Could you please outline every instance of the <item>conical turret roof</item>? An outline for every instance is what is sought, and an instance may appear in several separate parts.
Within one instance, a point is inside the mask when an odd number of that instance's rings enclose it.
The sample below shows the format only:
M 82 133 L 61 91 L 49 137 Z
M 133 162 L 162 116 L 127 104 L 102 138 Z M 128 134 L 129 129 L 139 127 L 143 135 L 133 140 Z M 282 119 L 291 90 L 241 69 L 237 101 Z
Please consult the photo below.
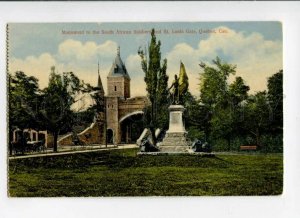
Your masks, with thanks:
M 120 56 L 120 47 L 118 47 L 117 55 L 113 63 L 109 73 L 108 76 L 109 77 L 125 77 L 129 79 L 130 79 L 129 75 L 125 66 Z

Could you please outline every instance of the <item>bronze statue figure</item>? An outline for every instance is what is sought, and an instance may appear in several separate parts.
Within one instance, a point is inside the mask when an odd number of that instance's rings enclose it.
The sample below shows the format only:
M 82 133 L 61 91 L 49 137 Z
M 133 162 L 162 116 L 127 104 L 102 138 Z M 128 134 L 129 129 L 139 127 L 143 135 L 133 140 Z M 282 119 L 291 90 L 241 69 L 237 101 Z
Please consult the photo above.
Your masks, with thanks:
M 171 86 L 168 90 L 169 92 L 173 87 L 173 90 L 171 94 L 172 94 L 172 104 L 178 104 L 180 103 L 179 99 L 180 101 L 179 94 L 179 80 L 176 74 L 175 73 L 174 80 Z
M 183 100 L 184 95 L 187 93 L 189 84 L 188 79 L 185 68 L 184 64 L 181 61 L 180 66 L 179 78 L 175 73 L 174 80 L 171 86 L 168 90 L 169 92 L 173 87 L 173 91 L 171 92 L 172 98 L 172 104 L 182 104 L 184 103 Z

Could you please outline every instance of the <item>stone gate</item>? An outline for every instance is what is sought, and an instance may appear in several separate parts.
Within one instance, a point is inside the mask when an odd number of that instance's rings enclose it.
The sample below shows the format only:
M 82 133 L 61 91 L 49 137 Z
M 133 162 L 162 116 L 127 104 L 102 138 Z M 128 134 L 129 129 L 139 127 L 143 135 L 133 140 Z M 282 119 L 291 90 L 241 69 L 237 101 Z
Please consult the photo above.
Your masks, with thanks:
M 103 107 L 103 112 L 98 113 L 90 127 L 89 127 L 82 132 L 76 135 L 81 141 L 87 144 L 104 144 L 135 143 L 136 138 L 132 138 L 133 133 L 132 131 L 132 124 L 135 119 L 141 119 L 144 112 L 145 107 L 150 104 L 148 99 L 146 96 L 130 97 L 130 77 L 120 55 L 120 48 L 118 48 L 116 57 L 114 61 L 107 77 L 107 96 L 104 92 L 98 66 L 98 91 L 100 98 L 103 97 L 104 101 L 100 107 Z M 72 133 L 59 140 L 59 145 L 72 145 Z M 143 131 L 143 127 L 141 125 L 139 134 Z

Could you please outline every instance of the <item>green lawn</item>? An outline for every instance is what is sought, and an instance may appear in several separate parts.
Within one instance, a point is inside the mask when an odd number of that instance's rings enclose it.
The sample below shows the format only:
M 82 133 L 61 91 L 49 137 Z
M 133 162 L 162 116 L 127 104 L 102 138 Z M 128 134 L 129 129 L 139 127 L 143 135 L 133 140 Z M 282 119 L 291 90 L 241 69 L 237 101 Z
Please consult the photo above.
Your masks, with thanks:
M 59 156 L 9 160 L 9 196 L 26 196 L 30 197 L 39 196 L 149 196 L 157 195 L 170 196 L 186 196 L 191 195 L 195 196 L 210 195 L 277 195 L 282 193 L 283 183 L 283 154 L 231 155 L 217 155 L 213 157 L 187 156 L 136 156 L 137 149 L 120 150 L 96 152 Z

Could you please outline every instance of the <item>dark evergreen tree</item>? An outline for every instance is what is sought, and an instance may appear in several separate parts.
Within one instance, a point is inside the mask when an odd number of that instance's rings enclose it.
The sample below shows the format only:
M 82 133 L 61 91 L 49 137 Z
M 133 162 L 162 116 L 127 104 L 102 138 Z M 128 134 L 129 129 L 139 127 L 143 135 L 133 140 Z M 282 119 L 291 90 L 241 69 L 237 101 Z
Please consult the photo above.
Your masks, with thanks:
M 146 88 L 151 105 L 151 109 L 150 122 L 149 126 L 152 133 L 153 139 L 155 139 L 154 134 L 154 128 L 160 127 L 164 127 L 166 122 L 167 109 L 166 105 L 167 105 L 168 94 L 167 90 L 168 80 L 168 76 L 166 75 L 167 61 L 165 58 L 161 64 L 161 54 L 160 50 L 161 42 L 156 40 L 155 31 L 156 30 L 152 29 L 151 34 L 151 40 L 150 44 L 148 48 L 148 55 L 146 49 L 145 51 L 140 48 L 138 52 L 141 58 L 141 62 L 142 70 L 144 71 L 145 75 L 144 79 L 146 84 Z
M 167 61 L 168 60 L 164 59 L 163 62 L 158 78 L 157 97 L 156 113 L 157 115 L 156 119 L 157 121 L 157 127 L 164 129 L 166 129 L 168 126 L 168 109 L 169 103 L 168 94 L 169 96 L 168 89 L 168 75 L 166 74 L 167 66 Z

